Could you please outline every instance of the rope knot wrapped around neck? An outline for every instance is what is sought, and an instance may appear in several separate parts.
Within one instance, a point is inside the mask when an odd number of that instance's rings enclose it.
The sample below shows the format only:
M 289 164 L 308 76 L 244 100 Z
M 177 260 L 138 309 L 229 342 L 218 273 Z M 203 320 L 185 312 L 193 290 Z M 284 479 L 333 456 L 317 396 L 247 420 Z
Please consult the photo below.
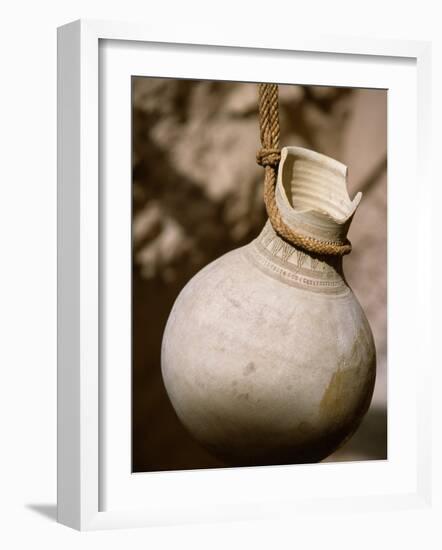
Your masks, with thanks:
M 329 255 L 342 256 L 351 252 L 352 247 L 349 241 L 342 243 L 330 241 L 324 241 L 296 233 L 283 220 L 277 205 L 275 191 L 279 163 L 281 158 L 279 146 L 280 128 L 279 121 L 278 84 L 258 84 L 259 98 L 259 116 L 260 134 L 262 147 L 258 152 L 256 157 L 258 163 L 265 168 L 264 191 L 264 200 L 268 216 L 274 230 L 280 237 L 294 246 L 317 255 Z
M 281 154 L 279 149 L 265 149 L 263 148 L 258 151 L 256 156 L 258 164 L 264 167 L 268 166 L 270 167 L 277 168 L 280 162 Z

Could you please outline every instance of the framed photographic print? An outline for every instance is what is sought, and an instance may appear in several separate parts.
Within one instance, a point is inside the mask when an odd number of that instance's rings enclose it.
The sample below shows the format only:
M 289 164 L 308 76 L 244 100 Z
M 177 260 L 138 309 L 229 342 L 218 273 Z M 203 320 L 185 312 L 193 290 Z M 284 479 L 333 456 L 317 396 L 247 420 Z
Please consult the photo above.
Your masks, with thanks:
M 141 26 L 80 20 L 58 29 L 58 283 L 58 510 L 60 522 L 82 530 L 291 515 L 321 511 L 425 506 L 430 494 L 428 381 L 426 361 L 430 299 L 426 278 L 430 268 L 426 215 L 431 191 L 426 171 L 425 148 L 428 138 L 429 47 L 427 43 L 298 37 L 268 47 L 261 44 L 200 44 L 183 37 L 157 37 Z

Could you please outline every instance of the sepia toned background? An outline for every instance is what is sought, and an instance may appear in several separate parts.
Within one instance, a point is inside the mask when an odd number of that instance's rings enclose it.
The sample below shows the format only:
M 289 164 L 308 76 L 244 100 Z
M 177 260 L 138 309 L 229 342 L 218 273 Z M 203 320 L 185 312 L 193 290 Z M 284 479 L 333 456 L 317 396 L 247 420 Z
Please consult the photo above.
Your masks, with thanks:
M 266 219 L 262 196 L 263 169 L 255 163 L 259 140 L 256 85 L 230 82 L 200 81 L 133 77 L 133 414 L 133 471 L 144 471 L 219 467 L 224 465 L 197 444 L 180 424 L 169 401 L 161 379 L 160 350 L 163 331 L 174 300 L 187 281 L 201 268 L 225 252 L 248 243 L 259 233 Z M 387 258 L 387 91 L 379 90 L 283 85 L 280 89 L 281 145 L 303 146 L 333 157 L 349 166 L 349 190 L 351 198 L 359 190 L 364 194 L 349 233 L 354 251 L 343 260 L 346 277 L 367 314 L 376 342 L 378 374 L 372 404 L 359 430 L 343 447 L 329 457 L 326 461 L 381 459 L 387 458 L 387 289 L 386 280 Z

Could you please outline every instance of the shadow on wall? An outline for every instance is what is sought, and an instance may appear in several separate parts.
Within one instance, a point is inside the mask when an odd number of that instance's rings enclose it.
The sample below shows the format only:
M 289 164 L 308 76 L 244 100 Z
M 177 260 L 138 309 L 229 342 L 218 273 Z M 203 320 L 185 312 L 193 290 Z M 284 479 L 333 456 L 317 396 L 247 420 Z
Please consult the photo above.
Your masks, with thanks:
M 28 504 L 24 506 L 30 510 L 31 510 L 52 521 L 57 521 L 57 504 Z

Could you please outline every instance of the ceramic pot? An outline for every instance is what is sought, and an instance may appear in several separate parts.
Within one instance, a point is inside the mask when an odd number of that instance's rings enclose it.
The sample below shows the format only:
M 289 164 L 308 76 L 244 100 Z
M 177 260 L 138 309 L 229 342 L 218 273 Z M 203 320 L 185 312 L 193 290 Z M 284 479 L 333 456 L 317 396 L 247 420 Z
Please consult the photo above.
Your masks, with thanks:
M 353 434 L 368 408 L 374 387 L 376 363 L 373 337 L 364 312 L 344 277 L 341 257 L 331 256 L 318 257 L 295 248 L 281 239 L 268 221 L 260 235 L 248 245 L 230 252 L 205 267 L 186 285 L 176 300 L 167 323 L 162 344 L 162 374 L 169 397 L 180 420 L 195 438 L 215 455 L 231 465 L 251 465 L 317 462 L 329 455 Z M 360 193 L 351 202 L 346 189 L 346 166 L 332 159 L 301 147 L 283 148 L 278 174 L 276 200 L 284 221 L 304 235 L 337 242 L 344 242 L 352 218 L 361 198 Z

